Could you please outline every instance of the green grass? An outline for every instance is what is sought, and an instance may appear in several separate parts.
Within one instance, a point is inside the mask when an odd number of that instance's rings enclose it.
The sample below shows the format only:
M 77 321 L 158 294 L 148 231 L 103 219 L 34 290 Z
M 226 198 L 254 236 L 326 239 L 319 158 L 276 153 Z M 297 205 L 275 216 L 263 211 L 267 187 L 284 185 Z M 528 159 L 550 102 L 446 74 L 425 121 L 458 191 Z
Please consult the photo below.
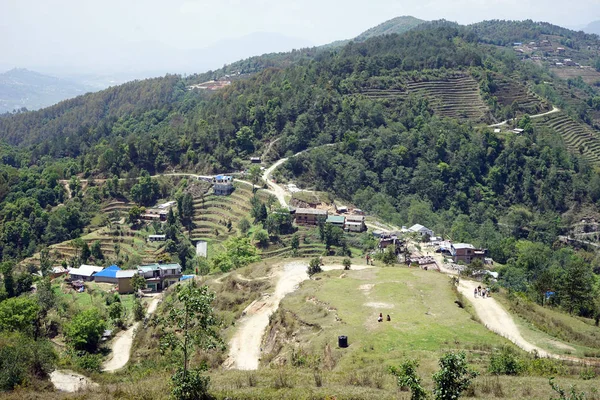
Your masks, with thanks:
M 506 309 L 510 310 L 523 337 L 532 343 L 548 351 L 559 354 L 581 357 L 600 356 L 600 329 L 594 325 L 593 320 L 574 317 L 554 309 L 545 307 L 520 299 L 518 304 L 510 300 L 503 294 L 497 294 L 495 299 L 504 305 Z
M 298 339 L 305 344 L 307 353 L 320 354 L 328 342 L 333 348 L 337 347 L 337 335 L 349 336 L 350 347 L 346 349 L 334 349 L 334 358 L 339 358 L 336 368 L 344 370 L 360 367 L 397 364 L 408 354 L 419 357 L 426 366 L 433 367 L 442 351 L 451 348 L 489 348 L 508 344 L 506 340 L 492 333 L 471 318 L 469 313 L 455 304 L 456 295 L 444 275 L 430 271 L 393 267 L 359 271 L 349 271 L 342 280 L 340 271 L 333 271 L 320 274 L 319 279 L 304 282 L 299 290 L 284 299 L 280 308 L 293 312 L 304 323 L 314 324 L 322 329 L 316 334 L 311 329 Z M 377 317 L 380 312 L 391 316 L 391 322 L 377 323 Z M 370 291 L 360 289 L 362 285 L 374 285 Z M 386 303 L 379 307 L 371 307 L 366 303 Z M 306 299 L 318 299 L 317 304 Z

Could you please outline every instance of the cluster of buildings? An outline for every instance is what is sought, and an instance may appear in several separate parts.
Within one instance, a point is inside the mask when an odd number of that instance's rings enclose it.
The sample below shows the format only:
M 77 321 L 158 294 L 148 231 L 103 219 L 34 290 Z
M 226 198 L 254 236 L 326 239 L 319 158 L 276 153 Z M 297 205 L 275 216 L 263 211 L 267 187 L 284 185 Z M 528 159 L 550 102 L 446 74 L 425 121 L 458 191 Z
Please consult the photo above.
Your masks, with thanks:
M 174 201 L 170 201 L 165 203 L 164 203 L 148 209 L 147 208 L 145 213 L 141 215 L 141 220 L 154 221 L 166 221 L 169 210 L 177 203 Z
M 349 232 L 362 232 L 366 230 L 365 217 L 364 215 L 356 214 L 329 214 L 328 210 L 313 208 L 297 208 L 290 211 L 294 218 L 294 221 L 299 225 L 318 225 L 320 221 L 331 224 Z
M 156 264 L 142 265 L 133 270 L 123 270 L 116 265 L 112 265 L 106 268 L 84 264 L 77 268 L 68 269 L 68 276 L 72 282 L 88 282 L 109 283 L 117 285 L 118 293 L 125 294 L 133 292 L 132 280 L 134 276 L 139 275 L 145 278 L 148 291 L 161 291 L 183 279 L 182 270 L 180 264 Z

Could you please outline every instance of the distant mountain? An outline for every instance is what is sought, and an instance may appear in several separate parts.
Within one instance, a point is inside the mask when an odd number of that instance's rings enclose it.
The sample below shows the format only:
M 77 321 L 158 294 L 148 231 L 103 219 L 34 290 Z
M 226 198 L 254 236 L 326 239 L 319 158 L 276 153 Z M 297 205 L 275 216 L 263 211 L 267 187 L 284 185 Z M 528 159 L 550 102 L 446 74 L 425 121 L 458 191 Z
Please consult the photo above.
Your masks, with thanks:
M 595 34 L 600 35 L 600 20 L 598 20 L 590 23 L 582 29 L 585 33 Z
M 323 48 L 332 48 L 344 46 L 351 41 L 358 42 L 363 42 L 370 38 L 388 34 L 401 34 L 427 21 L 410 16 L 400 16 L 384 22 L 363 32 L 353 39 L 339 40 L 323 46 Z
M 24 107 L 30 110 L 35 110 L 55 104 L 63 100 L 81 95 L 93 90 L 90 87 L 66 80 L 42 74 L 25 69 L 13 69 L 0 74 L 0 113 L 10 112 Z

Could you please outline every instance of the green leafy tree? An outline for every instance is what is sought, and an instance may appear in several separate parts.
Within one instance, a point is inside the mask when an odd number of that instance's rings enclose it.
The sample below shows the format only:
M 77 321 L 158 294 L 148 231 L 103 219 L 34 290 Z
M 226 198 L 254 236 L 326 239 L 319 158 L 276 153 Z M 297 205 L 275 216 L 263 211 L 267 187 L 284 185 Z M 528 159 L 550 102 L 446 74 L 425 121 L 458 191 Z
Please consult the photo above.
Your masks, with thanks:
M 93 352 L 97 350 L 99 342 L 106 327 L 106 323 L 102 318 L 98 310 L 93 308 L 81 312 L 75 315 L 70 323 L 65 325 L 64 331 L 67 342 L 70 346 L 76 350 L 84 350 L 89 352 Z
M 238 223 L 238 228 L 243 235 L 247 234 L 251 227 L 250 223 L 247 218 L 243 217 Z
M 147 285 L 146 280 L 143 276 L 139 274 L 135 274 L 132 278 L 131 283 L 132 287 L 136 294 L 141 290 L 146 289 Z
M 436 400 L 454 400 L 460 398 L 461 394 L 470 386 L 472 381 L 478 374 L 474 371 L 468 368 L 466 361 L 466 356 L 464 352 L 450 352 L 443 355 L 439 361 L 440 370 L 433 375 L 433 379 L 435 383 L 434 394 Z
M 128 213 L 128 220 L 130 224 L 134 225 L 138 223 L 140 221 L 141 217 L 145 212 L 145 208 L 137 205 L 133 205 L 135 206 L 131 207 Z
M 310 260 L 309 265 L 307 271 L 308 275 L 312 277 L 315 274 L 322 272 L 321 265 L 321 258 L 317 257 Z
M 94 241 L 91 247 L 90 251 L 95 260 L 103 260 L 104 256 L 102 250 L 100 241 Z
M 397 263 L 397 258 L 395 248 L 395 246 L 391 245 L 385 249 L 382 259 L 382 261 L 387 265 L 393 265 Z
M 19 297 L 14 297 L 0 302 L 0 331 L 6 331 L 10 332 L 15 331 L 19 331 L 29 335 L 34 335 L 36 323 L 40 307 L 35 299 L 30 297 L 21 296 Z
M 84 263 L 88 261 L 91 255 L 91 251 L 89 246 L 87 242 L 83 241 L 82 240 L 81 249 L 80 257 L 82 262 L 84 262 Z
M 2 272 L 4 287 L 5 292 L 8 297 L 13 297 L 15 294 L 15 284 L 13 274 L 14 263 L 7 261 L 0 265 L 0 272 Z
M 41 271 L 43 277 L 47 277 L 50 272 L 52 267 L 53 261 L 53 260 L 50 255 L 50 251 L 49 251 L 48 247 L 44 246 L 40 251 L 40 257 L 39 255 L 40 265 L 40 273 Z
M 253 165 L 248 171 L 248 176 L 253 185 L 253 191 L 255 191 L 255 190 L 254 186 L 260 181 L 261 177 L 261 170 L 259 166 L 257 165 Z
M 296 234 L 294 234 L 291 239 L 290 243 L 291 249 L 292 247 L 293 252 L 297 252 L 299 248 L 300 244 L 299 236 Z
M 259 229 L 261 230 L 257 230 L 254 234 L 254 239 L 258 244 L 260 247 L 265 248 L 268 246 L 269 239 L 269 235 L 268 234 L 264 229 Z
M 167 315 L 159 321 L 161 329 L 160 347 L 163 352 L 169 350 L 183 355 L 176 373 L 172 377 L 172 396 L 178 400 L 205 399 L 208 395 L 209 377 L 201 375 L 204 367 L 190 368 L 189 362 L 195 348 L 210 349 L 222 345 L 216 328 L 218 324 L 213 312 L 212 303 L 214 299 L 214 294 L 210 292 L 207 286 L 198 287 L 194 280 L 188 284 L 178 285 L 175 292 L 171 298 L 167 300 Z
M 411 392 L 411 400 L 425 400 L 427 397 L 427 393 L 421 384 L 421 379 L 416 371 L 420 363 L 416 360 L 406 360 L 401 364 L 399 368 L 393 367 L 390 368 L 390 372 L 397 378 L 397 384 L 399 388 L 408 388 Z
M 193 222 L 194 210 L 193 197 L 191 193 L 187 193 L 178 199 L 178 214 L 180 221 L 183 226 L 189 230 L 193 229 Z
M 122 304 L 119 300 L 118 302 L 113 302 L 108 308 L 108 314 L 110 319 L 115 326 L 123 327 L 123 319 L 124 309 Z
M 137 297 L 135 297 L 132 309 L 134 318 L 135 321 L 139 321 L 143 320 L 145 315 L 143 306 L 140 299 Z

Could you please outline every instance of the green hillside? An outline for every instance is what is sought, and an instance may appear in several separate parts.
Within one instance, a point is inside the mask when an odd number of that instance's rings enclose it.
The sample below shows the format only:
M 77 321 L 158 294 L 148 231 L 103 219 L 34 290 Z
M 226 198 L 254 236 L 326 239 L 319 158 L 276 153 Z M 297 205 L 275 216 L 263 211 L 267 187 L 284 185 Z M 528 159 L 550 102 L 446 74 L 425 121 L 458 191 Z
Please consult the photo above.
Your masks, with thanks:
M 30 382 L 45 389 L 45 373 L 56 364 L 90 374 L 102 386 L 90 398 L 164 398 L 179 355 L 160 353 L 158 339 L 178 337 L 184 328 L 163 320 L 184 298 L 167 291 L 154 319 L 137 308 L 140 325 L 123 326 L 134 349 L 132 361 L 116 375 L 99 372 L 114 341 L 89 347 L 79 342 L 64 300 L 103 304 L 98 315 L 73 317 L 110 320 L 117 327 L 132 319 L 130 313 L 120 319 L 112 287 L 80 293 L 64 284 L 55 300 L 49 280 L 36 274 L 51 264 L 77 265 L 87 261 L 133 267 L 143 262 L 180 262 L 185 274 L 196 271 L 215 293 L 216 332 L 229 339 L 248 327 L 243 317 L 257 315 L 269 330 L 241 337 L 237 350 L 243 356 L 249 342 L 259 340 L 248 359 L 260 366 L 256 374 L 231 371 L 223 346 L 193 353 L 190 363 L 209 367 L 218 398 L 309 398 L 397 398 L 397 382 L 384 368 L 414 357 L 424 360 L 419 370 L 430 390 L 439 357 L 448 350 L 465 351 L 468 364 L 478 366 L 482 375 L 469 393 L 470 397 L 549 398 L 548 376 L 558 376 L 573 383 L 594 378 L 600 370 L 527 355 L 481 325 L 466 300 L 447 277 L 434 271 L 395 265 L 394 252 L 379 253 L 372 232 L 348 233 L 330 223 L 298 227 L 285 207 L 294 185 L 312 191 L 295 197 L 329 199 L 318 206 L 344 205 L 367 213 L 368 227 L 424 225 L 440 237 L 486 249 L 494 264 L 473 266 L 475 272 L 489 267 L 499 273 L 496 281 L 483 277 L 494 293 L 502 290 L 532 341 L 570 349 L 580 356 L 594 356 L 595 321 L 600 320 L 596 234 L 600 217 L 600 90 L 593 79 L 600 43 L 596 37 L 533 21 L 488 21 L 472 25 L 399 18 L 365 32 L 366 37 L 335 49 L 308 49 L 245 60 L 218 71 L 186 77 L 174 75 L 130 83 L 63 102 L 43 110 L 0 117 L 0 316 L 19 314 L 0 325 L 0 352 L 21 365 L 20 376 L 6 384 L 6 391 Z M 20 359 L 14 342 L 41 352 L 56 347 L 58 354 L 38 369 L 37 353 Z M 211 188 L 214 174 L 234 175 L 233 194 L 218 197 Z M 235 72 L 231 83 L 216 91 L 204 91 L 189 85 Z M 175 202 L 162 221 L 146 222 L 146 210 L 168 201 Z M 326 257 L 326 271 L 307 280 L 307 258 Z M 529 302 L 561 315 L 560 324 L 537 317 Z M 499 358 L 514 360 L 516 377 L 492 365 Z M 197 257 L 193 245 L 198 239 L 209 242 L 209 258 Z M 585 244 L 567 237 L 575 224 L 591 240 Z M 336 336 L 350 333 L 352 340 L 348 349 L 334 347 Z M 415 255 L 428 253 L 429 245 L 416 241 L 408 246 Z M 212 306 L 205 303 L 203 323 L 212 324 Z M 390 312 L 395 319 L 379 324 L 374 316 Z M 165 234 L 160 244 L 146 242 L 149 234 Z M 363 265 L 372 251 L 376 265 Z

